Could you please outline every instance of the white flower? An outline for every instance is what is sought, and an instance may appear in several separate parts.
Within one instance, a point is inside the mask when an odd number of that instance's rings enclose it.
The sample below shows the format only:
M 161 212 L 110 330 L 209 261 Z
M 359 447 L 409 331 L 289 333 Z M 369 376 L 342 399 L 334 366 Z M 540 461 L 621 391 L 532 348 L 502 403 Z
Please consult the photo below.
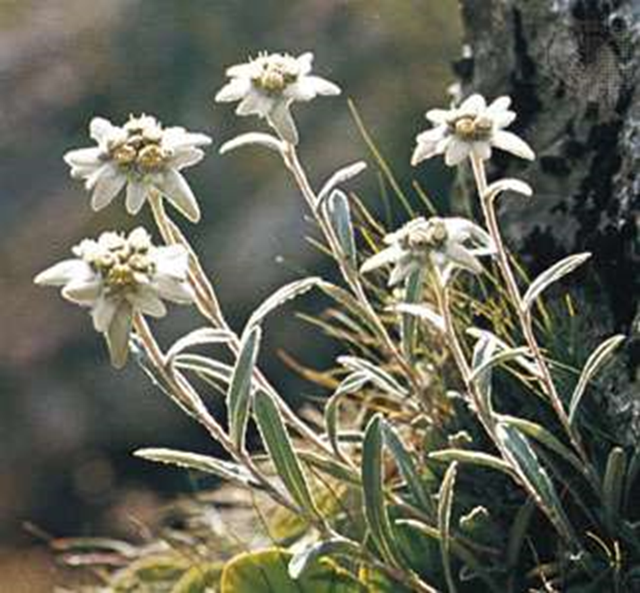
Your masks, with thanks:
M 96 147 L 78 149 L 67 152 L 63 158 L 71 168 L 71 177 L 85 179 L 85 187 L 92 192 L 92 208 L 97 211 L 105 207 L 126 187 L 126 209 L 132 216 L 140 211 L 150 191 L 157 190 L 191 221 L 196 222 L 201 218 L 198 204 L 186 180 L 180 172 L 184 168 L 194 165 L 205 156 L 200 147 L 210 144 L 212 140 L 207 135 L 189 132 L 181 127 L 164 128 L 153 116 L 143 115 L 139 117 L 132 117 L 123 127 L 115 126 L 106 118 L 96 117 L 91 120 L 89 128 L 90 135 L 97 143 Z
M 235 114 L 242 116 L 254 114 L 266 119 L 283 139 L 293 144 L 297 144 L 298 140 L 297 130 L 289 109 L 293 101 L 308 101 L 319 95 L 337 95 L 341 92 L 338 86 L 320 77 L 310 74 L 314 55 L 308 52 L 296 58 L 287 54 L 261 54 L 254 60 L 228 68 L 226 73 L 231 79 L 217 94 L 215 98 L 216 102 L 229 102 L 240 101 Z
M 483 270 L 478 257 L 495 253 L 493 242 L 486 231 L 467 219 L 455 217 L 446 218 L 434 217 L 427 219 L 419 217 L 407 223 L 398 230 L 385 236 L 384 241 L 388 246 L 364 262 L 360 271 L 365 273 L 391 263 L 393 268 L 388 281 L 388 286 L 393 286 L 403 281 L 412 273 L 428 265 L 433 265 L 438 269 L 446 282 L 455 268 L 461 268 L 477 274 Z
M 510 110 L 511 98 L 504 96 L 496 99 L 488 107 L 485 98 L 478 94 L 474 94 L 466 99 L 459 107 L 448 110 L 434 109 L 427 112 L 426 116 L 436 127 L 421 133 L 416 138 L 417 145 L 412 156 L 412 165 L 416 165 L 422 161 L 441 154 L 445 154 L 445 161 L 448 166 L 455 166 L 472 154 L 482 160 L 489 160 L 494 147 L 528 160 L 533 160 L 535 156 L 533 151 L 524 141 L 514 134 L 505 130 L 516 118 L 516 113 Z
M 133 314 L 137 312 L 154 317 L 162 317 L 167 313 L 162 299 L 185 304 L 192 303 L 195 298 L 187 281 L 188 263 L 188 253 L 182 245 L 175 245 L 156 247 L 152 245 L 150 236 L 144 228 L 138 227 L 126 237 L 118 232 L 103 232 L 97 240 L 85 239 L 71 250 L 77 258 L 62 261 L 42 272 L 35 278 L 35 283 L 41 285 L 62 286 L 62 297 L 82 306 L 90 308 L 95 330 L 105 335 L 114 367 L 120 367 L 125 364 L 128 353 L 128 343 Z

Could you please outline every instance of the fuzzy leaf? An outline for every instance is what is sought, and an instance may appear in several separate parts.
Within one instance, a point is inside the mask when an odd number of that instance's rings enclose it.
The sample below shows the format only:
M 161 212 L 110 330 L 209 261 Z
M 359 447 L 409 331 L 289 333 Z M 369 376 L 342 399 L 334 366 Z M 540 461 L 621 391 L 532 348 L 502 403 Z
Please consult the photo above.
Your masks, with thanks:
M 310 513 L 319 515 L 298 458 L 295 452 L 278 408 L 269 395 L 259 391 L 254 398 L 254 411 L 258 426 L 269 455 L 281 480 L 293 498 L 300 507 Z
M 586 253 L 574 254 L 569 256 L 556 263 L 538 276 L 530 285 L 523 298 L 522 306 L 524 311 L 528 311 L 539 296 L 548 287 L 573 271 L 589 259 L 592 254 Z
M 361 482 L 359 474 L 349 467 L 332 458 L 323 456 L 308 450 L 296 450 L 298 456 L 304 463 L 317 469 L 331 476 L 340 481 L 359 486 Z
M 405 354 L 411 360 L 414 354 L 416 338 L 416 321 L 415 316 L 408 311 L 401 312 L 401 327 L 402 347 Z M 422 298 L 423 291 L 424 273 L 423 268 L 411 273 L 407 279 L 405 286 L 404 306 L 415 306 Z
M 398 398 L 403 399 L 407 397 L 408 393 L 405 388 L 400 385 L 397 380 L 388 373 L 373 363 L 364 359 L 353 356 L 341 356 L 336 360 L 351 371 L 358 371 L 366 374 L 370 381 L 385 392 Z
M 385 561 L 395 566 L 401 565 L 397 542 L 393 533 L 385 502 L 383 471 L 383 437 L 381 427 L 382 415 L 376 414 L 370 421 L 367 426 L 363 443 L 361 467 L 364 509 L 365 518 L 373 540 Z
M 244 449 L 245 432 L 249 413 L 253 374 L 260 344 L 261 336 L 261 326 L 248 326 L 244 336 L 241 341 L 239 352 L 229 388 L 227 406 L 228 410 L 230 435 L 235 445 L 240 449 Z
M 454 488 L 457 474 L 457 463 L 453 462 L 449 466 L 442 481 L 441 487 L 439 491 L 437 515 L 438 519 L 438 529 L 440 533 L 440 542 L 443 565 L 448 588 L 451 593 L 455 593 L 457 591 L 453 577 L 450 560 L 450 542 L 451 536 L 450 529 Z
M 513 192 L 528 197 L 533 196 L 533 190 L 528 184 L 520 180 L 513 178 L 505 178 L 491 183 L 486 189 L 483 197 L 487 200 L 491 201 L 497 198 L 500 193 L 507 191 Z
M 171 363 L 175 357 L 186 349 L 197 346 L 220 343 L 226 343 L 233 337 L 232 333 L 226 330 L 208 327 L 204 327 L 192 331 L 177 340 L 169 349 L 166 354 L 167 361 Z
M 330 223 L 340 248 L 350 266 L 355 269 L 357 265 L 356 256 L 356 248 L 353 228 L 350 211 L 349 201 L 345 193 L 340 190 L 334 190 L 325 203 L 325 209 L 326 215 Z
M 429 454 L 429 458 L 439 461 L 446 462 L 452 462 L 456 461 L 462 463 L 476 465 L 500 471 L 513 476 L 510 466 L 500 458 L 496 456 L 477 451 L 473 451 L 464 449 L 446 449 L 435 451 Z
M 281 154 L 284 146 L 283 142 L 273 135 L 265 133 L 251 132 L 249 133 L 242 134 L 226 142 L 220 147 L 219 152 L 222 155 L 241 147 L 255 145 L 268 148 Z
M 553 483 L 524 435 L 514 427 L 503 423 L 497 423 L 496 434 L 502 446 L 503 454 L 516 473 L 521 483 L 538 504 L 558 531 L 562 535 L 570 542 L 574 541 L 572 529 L 567 519 Z
M 614 529 L 619 519 L 624 490 L 624 484 L 626 475 L 627 461 L 624 450 L 620 447 L 614 447 L 611 451 L 608 457 L 603 485 L 603 500 L 605 513 L 605 517 L 610 529 Z
M 318 196 L 317 206 L 319 206 L 331 193 L 335 188 L 358 175 L 367 168 L 367 164 L 363 161 L 359 161 L 342 168 L 335 172 L 325 183 L 319 193 Z
M 401 313 L 415 316 L 429 323 L 433 329 L 435 329 L 440 333 L 445 333 L 445 325 L 444 320 L 441 315 L 434 310 L 429 306 L 425 304 L 420 304 L 400 303 L 393 308 L 395 310 Z
M 584 394 L 588 383 L 610 358 L 614 352 L 622 343 L 625 339 L 625 335 L 615 335 L 602 342 L 592 353 L 587 360 L 584 366 L 581 374 L 570 401 L 569 412 L 569 421 L 573 422 L 576 412 Z
M 242 466 L 227 461 L 223 461 L 210 456 L 166 448 L 143 448 L 135 451 L 133 455 L 151 461 L 173 465 L 184 468 L 212 474 L 235 483 L 240 483 L 244 485 L 255 484 L 252 479 L 250 473 Z
M 434 510 L 434 505 L 428 493 L 426 492 L 413 459 L 403 444 L 395 430 L 388 422 L 383 420 L 382 423 L 382 428 L 384 439 L 384 443 L 388 448 L 392 455 L 409 490 L 418 504 L 424 509 L 428 511 Z
M 260 324 L 268 314 L 285 303 L 307 292 L 313 288 L 318 286 L 323 282 L 321 278 L 317 277 L 310 277 L 295 281 L 281 287 L 261 304 L 251 315 L 246 325 L 250 327 Z
M 233 372 L 233 366 L 220 362 L 201 355 L 193 354 L 177 354 L 173 362 L 175 368 L 188 371 L 195 373 L 205 380 L 219 381 L 225 384 L 230 383 Z

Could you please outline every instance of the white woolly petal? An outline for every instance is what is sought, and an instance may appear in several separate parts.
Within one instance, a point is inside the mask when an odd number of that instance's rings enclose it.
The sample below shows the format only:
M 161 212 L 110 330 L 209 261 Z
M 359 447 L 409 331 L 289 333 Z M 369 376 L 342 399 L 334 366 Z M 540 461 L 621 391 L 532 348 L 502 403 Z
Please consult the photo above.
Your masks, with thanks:
M 516 113 L 513 111 L 508 110 L 504 111 L 501 111 L 490 116 L 492 121 L 493 121 L 494 129 L 498 130 L 510 126 L 516 118 Z
M 148 189 L 143 183 L 135 181 L 129 181 L 126 193 L 126 208 L 129 214 L 134 215 L 138 214 L 145 202 Z
M 394 286 L 404 281 L 408 276 L 419 268 L 419 264 L 415 261 L 406 262 L 398 263 L 393 268 L 388 280 L 387 285 L 390 287 Z
M 178 151 L 171 157 L 167 160 L 167 166 L 179 170 L 195 165 L 203 159 L 205 154 L 201 149 L 195 148 L 183 148 Z
M 491 142 L 495 147 L 527 160 L 535 160 L 535 154 L 526 142 L 513 133 L 502 130 L 498 130 L 493 133 Z
M 313 98 L 317 95 L 322 95 L 326 96 L 337 95 L 341 94 L 341 89 L 335 84 L 323 78 L 316 76 L 304 76 L 299 79 L 297 83 L 289 86 L 285 91 L 285 95 L 300 101 L 306 101 Z
M 445 157 L 445 163 L 449 166 L 455 166 L 469 156 L 471 149 L 470 143 L 460 140 L 453 135 L 450 139 L 446 148 Z
M 442 142 L 445 137 L 446 129 L 443 125 L 439 127 L 423 132 L 416 137 L 417 144 L 412 156 L 411 163 L 414 166 L 420 162 L 431 158 L 442 153 L 447 144 Z
M 157 187 L 180 212 L 192 222 L 198 222 L 200 219 L 200 210 L 196 199 L 189 185 L 186 180 L 179 172 L 172 169 L 167 169 L 161 177 Z
M 404 252 L 396 245 L 392 245 L 382 250 L 366 260 L 362 265 L 360 269 L 360 273 L 366 273 L 373 270 L 388 264 L 397 262 Z
M 126 363 L 128 357 L 129 345 L 129 339 L 131 331 L 132 319 L 132 307 L 128 302 L 124 301 L 119 304 L 106 333 L 106 337 L 112 365 L 117 368 L 122 368 Z
M 91 202 L 92 208 L 96 211 L 100 210 L 105 207 L 118 195 L 125 185 L 127 179 L 125 175 L 121 173 L 115 165 L 111 164 L 107 164 L 101 168 L 93 186 L 93 192 Z
M 39 285 L 62 286 L 73 281 L 87 281 L 94 277 L 94 273 L 89 264 L 81 259 L 68 259 L 57 263 L 41 272 L 35 277 L 34 282 Z
M 166 316 L 167 311 L 166 306 L 152 288 L 141 288 L 135 292 L 128 295 L 127 299 L 131 304 L 134 309 L 146 315 L 158 318 Z
M 508 96 L 500 96 L 491 102 L 491 104 L 487 107 L 486 114 L 490 116 L 494 116 L 501 112 L 508 110 L 512 102 L 511 98 Z
M 212 140 L 208 135 L 201 133 L 188 132 L 183 127 L 171 127 L 164 130 L 162 136 L 162 144 L 165 149 L 176 151 L 210 145 Z
M 179 304 L 190 304 L 194 302 L 195 296 L 191 287 L 187 282 L 180 281 L 168 276 L 155 275 L 153 286 L 159 295 L 163 298 Z
M 241 99 L 251 91 L 251 80 L 246 77 L 237 77 L 228 82 L 226 85 L 219 90 L 215 97 L 215 102 L 230 102 L 237 101 Z
M 433 123 L 438 125 L 447 124 L 449 120 L 453 117 L 453 113 L 451 110 L 437 109 L 430 109 L 426 114 L 426 118 Z
M 239 104 L 235 112 L 238 116 L 257 115 L 261 117 L 265 117 L 273 107 L 274 103 L 273 99 L 262 94 L 255 90 L 252 90 Z
M 62 291 L 62 296 L 70 301 L 83 306 L 93 306 L 100 295 L 102 290 L 102 283 L 99 278 L 95 277 L 89 280 L 72 281 L 65 285 Z
M 480 262 L 470 251 L 460 244 L 454 243 L 446 246 L 445 256 L 451 263 L 475 273 L 480 273 L 482 270 L 482 266 Z
M 101 117 L 94 117 L 91 121 L 89 126 L 90 136 L 97 142 L 102 145 L 114 135 L 114 133 L 117 129 L 108 119 Z
M 95 303 L 91 311 L 94 328 L 97 331 L 104 334 L 110 326 L 119 304 L 119 300 L 118 300 L 101 295 Z
M 478 115 L 486 109 L 486 101 L 482 95 L 478 94 L 473 94 L 463 101 L 458 110 L 459 113 Z
M 180 280 L 186 280 L 189 267 L 189 256 L 187 250 L 181 245 L 171 245 L 158 247 L 153 250 L 152 257 L 156 267 L 156 275 L 161 276 L 168 276 Z
M 298 134 L 295 123 L 292 116 L 287 102 L 281 101 L 276 104 L 267 117 L 269 123 L 278 133 L 280 137 L 291 144 L 296 145 L 298 142 Z
M 225 73 L 229 77 L 252 78 L 260 73 L 260 67 L 258 63 L 254 62 L 250 62 L 246 63 L 238 64 L 227 68 Z
M 301 76 L 307 75 L 312 69 L 312 67 L 314 56 L 312 52 L 305 52 L 299 56 L 296 60 L 298 65 L 299 71 Z
M 84 148 L 68 151 L 63 157 L 64 161 L 71 167 L 92 168 L 98 167 L 102 164 L 101 157 L 103 153 L 101 149 L 97 147 L 91 147 L 89 148 Z

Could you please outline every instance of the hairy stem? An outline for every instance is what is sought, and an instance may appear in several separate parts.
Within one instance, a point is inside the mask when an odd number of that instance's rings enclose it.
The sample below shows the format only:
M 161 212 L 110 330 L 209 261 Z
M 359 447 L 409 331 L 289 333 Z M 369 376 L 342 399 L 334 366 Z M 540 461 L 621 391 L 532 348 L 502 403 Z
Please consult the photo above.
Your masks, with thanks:
M 235 331 L 230 327 L 225 318 L 215 295 L 215 291 L 203 270 L 193 249 L 187 240 L 168 216 L 164 208 L 161 196 L 154 194 L 150 200 L 155 220 L 162 237 L 166 244 L 182 244 L 190 254 L 192 263 L 189 274 L 189 280 L 196 295 L 196 304 L 203 315 L 211 322 L 214 327 L 226 330 L 231 335 L 231 339 L 226 343 L 230 350 L 237 356 L 240 350 L 241 339 Z M 268 380 L 262 371 L 256 366 L 254 370 L 254 378 L 258 386 L 271 396 L 278 406 L 286 422 L 301 436 L 324 452 L 330 454 L 330 446 L 299 418 Z
M 286 166 L 292 174 L 303 196 L 331 250 L 337 262 L 342 275 L 352 292 L 367 314 L 389 354 L 400 366 L 413 386 L 417 391 L 418 383 L 414 369 L 404 356 L 389 334 L 386 327 L 375 311 L 363 287 L 358 274 L 347 261 L 338 243 L 333 230 L 318 208 L 318 199 L 308 180 L 306 173 L 298 157 L 296 147 L 286 142 L 282 154 Z
M 502 238 L 496 213 L 494 201 L 487 196 L 487 183 L 486 172 L 483 161 L 476 156 L 472 154 L 471 163 L 487 229 L 496 247 L 498 264 L 512 302 L 516 310 L 524 337 L 539 370 L 541 384 L 551 403 L 557 416 L 575 448 L 586 462 L 587 457 L 577 434 L 572 428 L 551 374 L 549 367 L 543 355 L 534 333 L 531 315 L 525 312 L 522 296 L 519 288 Z
M 219 443 L 234 460 L 244 466 L 267 494 L 276 502 L 296 514 L 300 513 L 298 507 L 276 489 L 244 450 L 237 448 L 222 428 L 208 411 L 195 391 L 187 381 L 179 374 L 170 370 L 165 363 L 165 358 L 152 332 L 143 316 L 137 312 L 134 317 L 134 328 L 145 349 L 146 353 L 154 367 L 170 390 L 173 396 L 207 431 L 214 440 Z

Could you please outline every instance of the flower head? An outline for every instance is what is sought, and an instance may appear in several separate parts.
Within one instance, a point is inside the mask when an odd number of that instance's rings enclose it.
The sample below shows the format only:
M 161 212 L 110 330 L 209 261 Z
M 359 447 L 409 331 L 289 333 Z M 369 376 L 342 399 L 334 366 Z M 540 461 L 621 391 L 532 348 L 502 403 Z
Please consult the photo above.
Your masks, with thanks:
M 295 101 L 308 101 L 319 95 L 337 95 L 341 92 L 338 86 L 320 77 L 310 74 L 314 55 L 308 52 L 296 58 L 290 55 L 277 53 L 268 54 L 264 53 L 246 63 L 233 66 L 227 69 L 227 76 L 231 79 L 217 94 L 215 98 L 216 102 L 229 102 L 240 101 L 235 113 L 241 116 L 254 114 L 266 119 L 283 139 L 293 144 L 297 144 L 298 138 L 296 127 L 290 112 L 290 104 Z
M 137 312 L 155 317 L 163 317 L 167 312 L 162 299 L 185 304 L 193 302 L 194 297 L 190 286 L 187 282 L 188 254 L 184 246 L 176 245 L 156 247 L 152 245 L 150 236 L 145 229 L 138 227 L 127 236 L 113 232 L 103 232 L 97 240 L 85 239 L 71 250 L 76 258 L 61 261 L 41 273 L 35 278 L 35 284 L 61 286 L 63 297 L 84 307 L 90 308 L 95 330 L 105 335 L 114 367 L 120 367 L 125 364 L 128 352 L 128 340 L 131 328 L 133 314 Z
M 488 107 L 485 98 L 477 93 L 465 99 L 459 107 L 448 110 L 434 109 L 427 112 L 426 116 L 435 126 L 431 129 L 420 133 L 416 138 L 417 145 L 412 156 L 412 164 L 416 166 L 419 162 L 441 154 L 445 154 L 445 161 L 448 166 L 455 166 L 471 155 L 483 160 L 489 160 L 494 147 L 532 161 L 535 157 L 532 150 L 524 141 L 514 134 L 505 130 L 516 118 L 516 113 L 510 109 L 511 99 L 505 96 L 495 99 Z
M 85 187 L 92 192 L 92 206 L 95 211 L 106 207 L 126 186 L 126 207 L 128 212 L 133 215 L 139 212 L 147 199 L 150 191 L 158 191 L 164 196 L 191 221 L 196 222 L 201 218 L 198 204 L 186 180 L 180 171 L 199 162 L 205 156 L 200 147 L 210 144 L 211 140 L 207 135 L 189 132 L 181 127 L 164 128 L 153 116 L 142 115 L 138 117 L 132 117 L 121 127 L 114 125 L 107 119 L 99 117 L 92 118 L 89 128 L 90 136 L 98 143 L 95 147 L 72 150 L 65 154 L 64 159 L 71 168 L 71 177 L 85 179 Z
M 405 280 L 411 273 L 429 265 L 435 266 L 440 272 L 446 282 L 455 268 L 461 268 L 477 274 L 483 270 L 477 256 L 489 255 L 495 252 L 491 237 L 481 228 L 467 219 L 454 217 L 448 218 L 433 217 L 428 219 L 419 217 L 407 223 L 398 230 L 385 236 L 384 241 L 388 246 L 364 262 L 360 270 L 364 273 L 391 263 L 393 268 L 388 281 L 388 286 L 393 286 Z

